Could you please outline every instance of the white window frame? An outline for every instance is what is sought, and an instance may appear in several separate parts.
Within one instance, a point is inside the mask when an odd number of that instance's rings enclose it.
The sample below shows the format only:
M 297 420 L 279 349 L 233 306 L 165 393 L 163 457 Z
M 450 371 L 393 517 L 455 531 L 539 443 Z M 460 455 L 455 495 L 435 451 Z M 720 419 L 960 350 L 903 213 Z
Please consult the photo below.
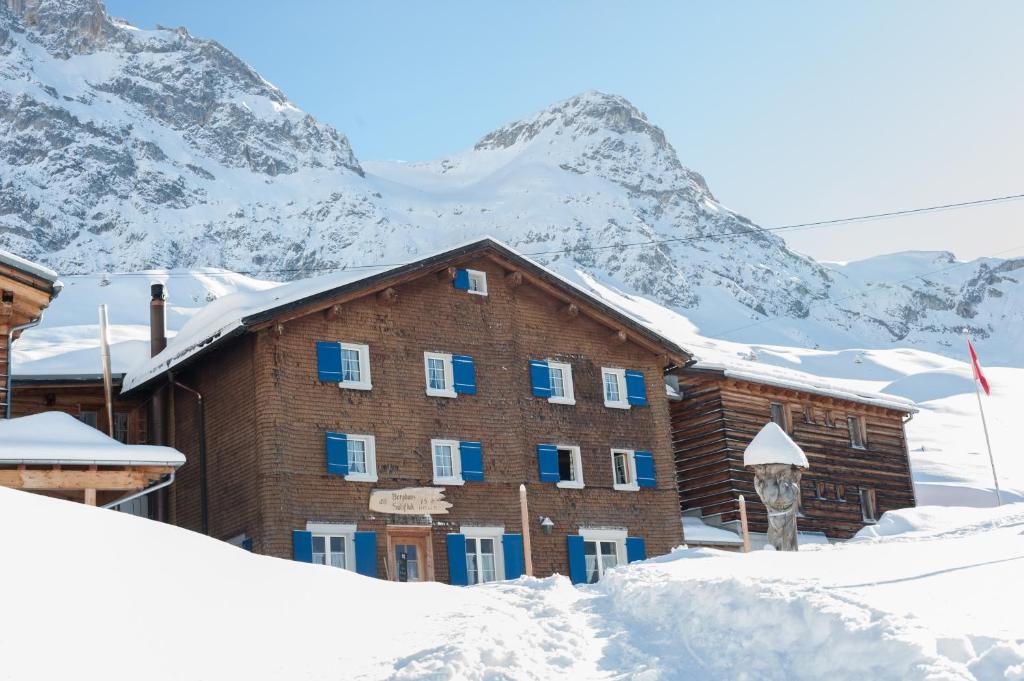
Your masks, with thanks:
M 630 409 L 626 387 L 625 374 L 625 370 L 618 368 L 602 367 L 601 374 L 601 383 L 602 395 L 605 407 L 621 409 Z M 612 375 L 616 377 L 619 393 L 619 401 L 608 401 L 605 386 L 605 379 L 606 375 Z
M 495 573 L 496 581 L 505 581 L 505 575 L 503 549 L 503 536 L 505 532 L 503 526 L 466 526 L 464 525 L 459 527 L 459 532 L 467 539 L 492 539 L 495 544 Z M 467 576 L 468 574 L 468 564 L 467 566 Z
M 438 485 L 465 485 L 462 476 L 460 445 L 460 441 L 447 439 L 432 439 L 430 449 L 430 458 L 432 470 L 433 484 Z M 452 449 L 452 463 L 453 475 L 450 477 L 438 477 L 435 459 L 435 446 L 440 445 L 450 445 Z
M 343 351 L 348 350 L 357 351 L 359 354 L 359 361 L 361 381 L 351 381 L 339 380 L 338 384 L 340 389 L 371 390 L 372 386 L 370 372 L 370 365 L 369 346 L 365 344 L 360 344 L 340 342 L 340 352 L 342 352 L 341 367 L 342 378 L 344 374 L 344 364 Z
M 456 398 L 457 394 L 454 388 L 454 376 L 452 355 L 448 353 L 430 352 L 424 352 L 424 370 L 426 394 L 430 396 L 452 398 Z M 441 360 L 443 363 L 446 389 L 435 389 L 430 387 L 429 359 Z
M 579 534 L 583 539 L 584 543 L 589 542 L 615 542 L 617 567 L 621 567 L 627 563 L 627 556 L 625 546 L 627 535 L 627 530 L 623 529 L 601 528 L 589 528 L 579 527 Z M 605 569 L 600 560 L 600 547 L 598 543 L 597 550 L 598 581 L 603 578 Z
M 551 368 L 556 368 L 561 371 L 563 380 L 563 388 L 564 396 L 560 397 L 553 396 L 548 398 L 549 403 L 568 405 L 576 405 L 573 383 L 571 364 L 552 360 L 546 360 L 549 371 L 549 377 Z
M 474 295 L 488 296 L 487 279 L 486 272 L 476 270 L 466 269 L 469 285 L 467 292 Z M 478 282 L 479 286 L 478 291 L 472 288 L 474 280 Z
M 307 522 L 306 530 L 314 536 L 325 537 L 325 548 L 329 548 L 329 537 L 342 537 L 345 541 L 345 564 L 343 569 L 354 571 L 356 563 L 354 537 L 357 527 L 353 524 Z M 332 567 L 328 561 L 326 567 Z
M 620 491 L 639 491 L 639 486 L 636 473 L 635 458 L 635 450 L 622 448 L 614 448 L 610 449 L 612 470 L 613 489 Z M 624 484 L 616 482 L 615 471 L 615 456 L 618 452 L 626 454 L 627 468 L 629 478 L 631 482 Z
M 575 445 L 567 445 L 559 444 L 555 446 L 556 450 L 570 450 L 574 470 L 576 473 L 576 479 L 565 481 L 561 480 L 555 485 L 560 488 L 573 489 L 580 489 L 584 488 L 583 470 L 580 447 Z
M 376 461 L 375 442 L 375 436 L 366 434 L 350 434 L 346 433 L 346 439 L 349 443 L 354 440 L 358 440 L 364 442 L 364 450 L 366 458 L 367 473 L 356 473 L 350 472 L 345 477 L 345 481 L 364 482 L 377 482 L 378 480 Z M 351 472 L 350 460 L 346 462 Z

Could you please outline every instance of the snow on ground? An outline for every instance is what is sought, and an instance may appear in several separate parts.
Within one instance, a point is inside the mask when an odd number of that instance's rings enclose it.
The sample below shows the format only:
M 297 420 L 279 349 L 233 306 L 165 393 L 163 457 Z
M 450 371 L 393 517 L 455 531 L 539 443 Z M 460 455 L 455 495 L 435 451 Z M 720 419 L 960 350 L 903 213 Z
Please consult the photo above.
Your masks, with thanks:
M 708 366 L 726 366 L 742 375 L 755 374 L 779 384 L 802 384 L 821 393 L 851 396 L 870 394 L 892 402 L 913 400 L 921 411 L 906 425 L 920 504 L 977 506 L 994 505 L 993 483 L 968 362 L 909 348 L 825 350 L 766 344 L 740 343 L 707 337 L 688 319 L 645 298 L 623 292 L 580 271 L 573 281 L 695 353 Z M 42 327 L 28 330 L 14 346 L 15 374 L 100 373 L 100 363 L 96 307 L 103 301 L 110 306 L 113 371 L 122 373 L 148 358 L 149 283 L 162 282 L 169 288 L 167 324 L 172 335 L 208 303 L 234 292 L 253 293 L 280 285 L 213 268 L 197 271 L 163 271 L 64 278 L 65 289 L 46 312 Z M 1024 406 L 1024 368 L 1020 367 L 985 367 L 994 391 L 991 397 L 984 397 L 997 467 L 1007 500 L 1024 500 L 1024 451 L 1014 425 Z
M 746 555 L 707 549 L 679 549 L 670 555 L 611 571 L 600 584 L 576 588 L 560 576 L 467 588 L 433 584 L 399 584 L 366 578 L 347 571 L 258 556 L 182 529 L 131 516 L 0 488 L 0 541 L 8 590 L 0 623 L 0 679 L 107 679 L 114 659 L 118 668 L 142 670 L 151 680 L 259 679 L 647 679 L 1024 679 L 1024 583 L 1018 578 L 1024 562 L 1024 503 L 996 509 L 915 509 L 881 521 L 877 535 L 845 544 L 805 547 L 799 554 L 759 551 Z M 53 538 L 61 538 L 55 560 Z

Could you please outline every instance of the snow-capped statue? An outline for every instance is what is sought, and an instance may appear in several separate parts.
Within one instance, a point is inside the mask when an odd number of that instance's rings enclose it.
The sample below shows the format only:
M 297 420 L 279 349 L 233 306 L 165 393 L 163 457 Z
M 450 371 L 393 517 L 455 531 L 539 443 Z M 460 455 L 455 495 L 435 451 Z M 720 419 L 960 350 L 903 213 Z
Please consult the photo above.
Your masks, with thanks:
M 769 422 L 753 439 L 744 452 L 744 466 L 753 469 L 755 489 L 768 511 L 768 541 L 777 551 L 797 551 L 797 513 L 800 495 L 800 481 L 803 469 L 808 468 L 807 458 L 798 445 L 774 422 Z

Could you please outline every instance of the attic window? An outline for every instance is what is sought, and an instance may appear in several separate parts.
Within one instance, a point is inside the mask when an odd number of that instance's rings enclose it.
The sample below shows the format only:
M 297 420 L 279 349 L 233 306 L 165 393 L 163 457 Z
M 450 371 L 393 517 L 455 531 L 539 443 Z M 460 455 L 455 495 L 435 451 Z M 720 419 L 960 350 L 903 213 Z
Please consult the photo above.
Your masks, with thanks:
M 2 293 L 2 303 L 7 304 L 12 304 L 14 299 L 14 292 L 9 290 L 4 290 Z
M 864 422 L 862 418 L 858 416 L 848 416 L 847 420 L 849 429 L 851 447 L 859 449 L 865 449 L 865 433 Z
M 803 408 L 803 417 L 804 423 L 811 424 L 815 424 L 813 407 L 809 405 L 805 405 Z
M 771 402 L 771 421 L 775 423 L 785 431 L 789 431 L 785 406 L 781 403 L 775 402 Z
M 468 293 L 487 296 L 487 288 L 486 273 L 481 271 L 471 270 L 467 270 L 469 287 L 468 288 Z

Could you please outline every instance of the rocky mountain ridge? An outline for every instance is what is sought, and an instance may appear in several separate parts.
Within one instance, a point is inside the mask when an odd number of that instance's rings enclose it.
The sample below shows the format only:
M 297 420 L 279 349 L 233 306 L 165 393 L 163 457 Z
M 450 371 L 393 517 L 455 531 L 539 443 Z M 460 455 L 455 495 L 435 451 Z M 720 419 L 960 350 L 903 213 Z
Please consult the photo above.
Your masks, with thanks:
M 946 254 L 905 254 L 841 266 L 823 264 L 789 250 L 784 241 L 718 203 L 700 174 L 684 166 L 663 132 L 623 97 L 587 91 L 485 135 L 473 148 L 437 161 L 410 163 L 359 161 L 344 135 L 295 107 L 280 90 L 216 42 L 193 37 L 184 29 L 141 30 L 108 16 L 99 0 L 8 0 L 0 8 L 0 223 L 0 246 L 70 273 L 162 267 L 220 266 L 275 279 L 308 276 L 336 267 L 403 261 L 450 244 L 490 233 L 581 283 L 627 295 L 646 297 L 682 312 L 704 332 L 742 340 L 826 347 L 869 347 L 897 342 L 948 352 L 965 324 L 989 343 L 998 361 L 1011 362 L 1022 333 L 1007 339 L 1006 329 L 1024 327 L 1024 259 L 956 264 Z

